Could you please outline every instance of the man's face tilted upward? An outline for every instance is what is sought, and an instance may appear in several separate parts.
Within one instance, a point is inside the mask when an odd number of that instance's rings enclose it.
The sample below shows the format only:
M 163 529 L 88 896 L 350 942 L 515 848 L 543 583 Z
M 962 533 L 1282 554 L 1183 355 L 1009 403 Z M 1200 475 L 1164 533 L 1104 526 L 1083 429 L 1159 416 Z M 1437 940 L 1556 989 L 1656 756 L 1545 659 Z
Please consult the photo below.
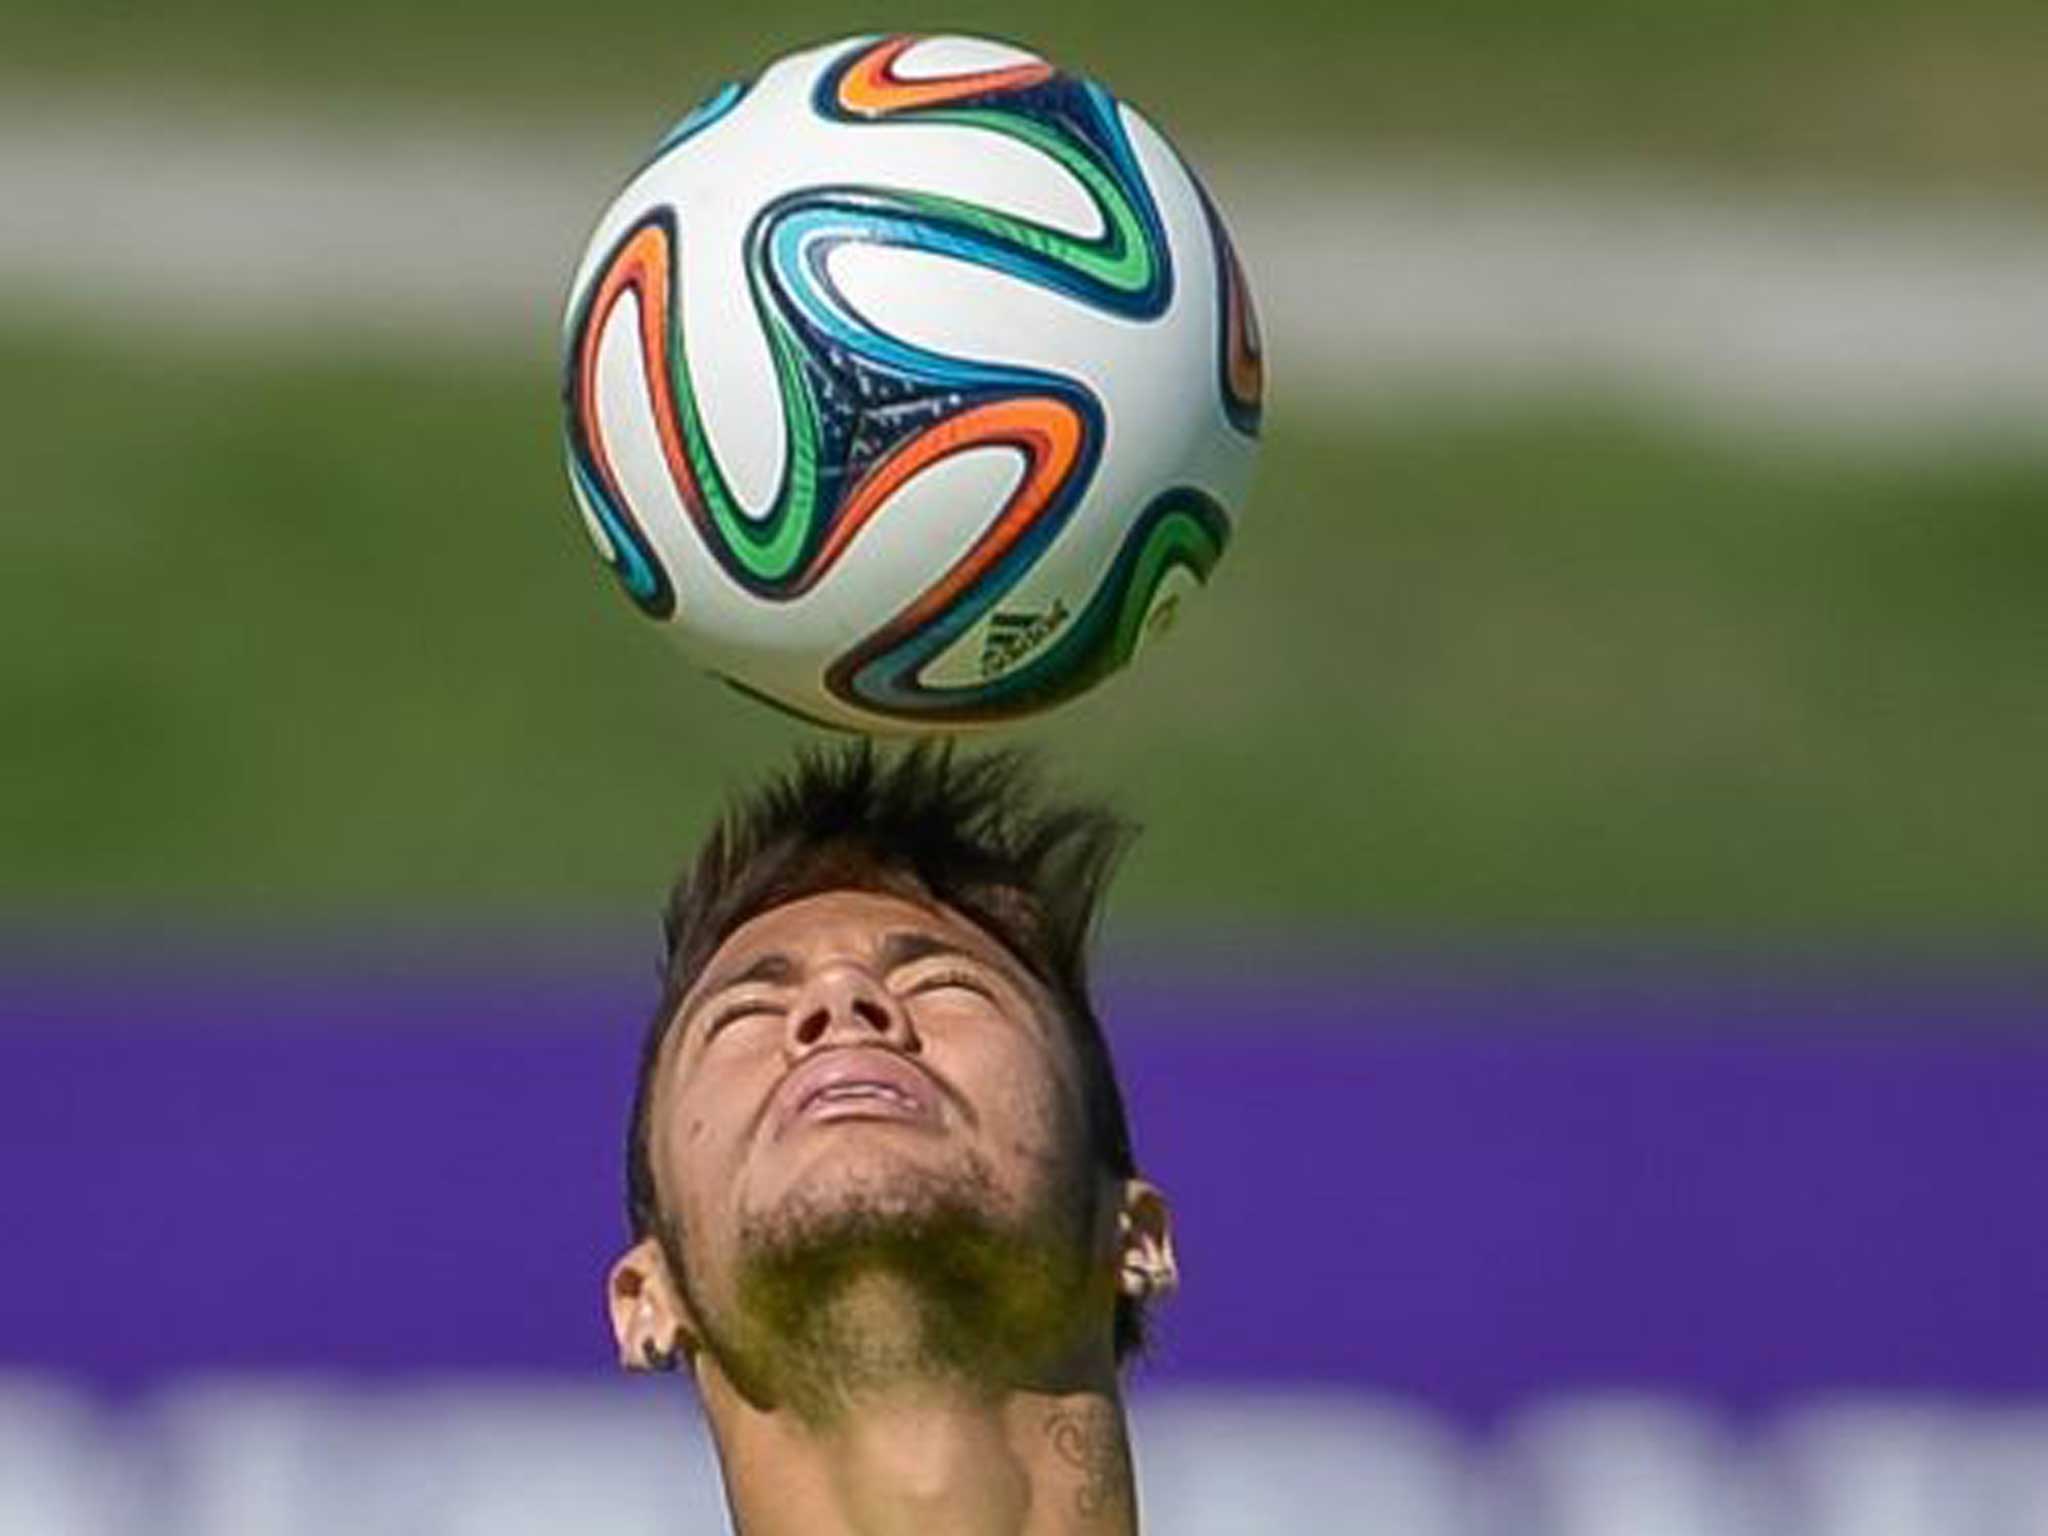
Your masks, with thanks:
M 1090 1158 L 1080 1067 L 1053 1000 L 999 943 L 951 908 L 875 892 L 837 889 L 770 908 L 738 927 L 716 951 L 682 1001 L 658 1061 L 648 1147 L 668 1226 L 670 1258 L 696 1334 L 748 1393 L 780 1394 L 789 1371 L 856 1377 L 865 1369 L 843 1307 L 860 1285 L 897 1285 L 919 1305 L 921 1365 L 977 1373 L 1036 1365 L 1076 1343 L 1088 1318 L 1106 1318 L 1117 1294 L 1120 1188 Z

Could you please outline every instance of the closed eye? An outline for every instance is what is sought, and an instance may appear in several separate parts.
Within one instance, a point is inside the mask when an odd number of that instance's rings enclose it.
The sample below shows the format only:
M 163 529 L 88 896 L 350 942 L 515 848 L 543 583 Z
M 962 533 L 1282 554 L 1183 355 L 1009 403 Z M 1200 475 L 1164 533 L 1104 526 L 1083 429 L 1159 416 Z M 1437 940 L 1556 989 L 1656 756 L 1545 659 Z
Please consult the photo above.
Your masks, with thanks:
M 707 1036 L 715 1034 L 730 1024 L 756 1014 L 781 1014 L 781 1005 L 769 999 L 756 997 L 728 1003 L 713 1013 L 702 1027 L 702 1032 Z
M 984 979 L 972 972 L 964 970 L 943 970 L 922 976 L 905 989 L 907 995 L 918 995 L 953 988 L 963 989 L 992 1000 L 994 992 Z

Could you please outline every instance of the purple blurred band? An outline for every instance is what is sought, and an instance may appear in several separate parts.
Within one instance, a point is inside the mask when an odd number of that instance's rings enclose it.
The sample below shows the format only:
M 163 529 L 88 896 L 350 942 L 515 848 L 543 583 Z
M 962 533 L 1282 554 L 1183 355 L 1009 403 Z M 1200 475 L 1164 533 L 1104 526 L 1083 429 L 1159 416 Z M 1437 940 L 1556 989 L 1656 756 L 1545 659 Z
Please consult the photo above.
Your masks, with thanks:
M 1109 986 L 1105 1003 L 1144 1165 L 1175 1200 L 1185 1292 L 1158 1315 L 1156 1377 L 1335 1381 L 1403 1393 L 1467 1420 L 1493 1415 L 1540 1391 L 1618 1386 L 1682 1390 L 1742 1412 L 1834 1387 L 2019 1395 L 2047 1391 L 2048 988 L 2030 984 L 1785 981 L 1624 973 L 1307 970 L 1246 954 L 1223 981 L 1156 963 Z M 292 1368 L 378 1374 L 456 1369 L 593 1372 L 609 1368 L 600 1276 L 621 1243 L 620 1146 L 639 1028 L 653 992 L 644 968 L 507 955 L 426 968 L 145 966 L 126 955 L 0 970 L 0 1195 L 8 1257 L 0 1275 L 0 1366 L 53 1369 L 119 1393 L 195 1368 Z

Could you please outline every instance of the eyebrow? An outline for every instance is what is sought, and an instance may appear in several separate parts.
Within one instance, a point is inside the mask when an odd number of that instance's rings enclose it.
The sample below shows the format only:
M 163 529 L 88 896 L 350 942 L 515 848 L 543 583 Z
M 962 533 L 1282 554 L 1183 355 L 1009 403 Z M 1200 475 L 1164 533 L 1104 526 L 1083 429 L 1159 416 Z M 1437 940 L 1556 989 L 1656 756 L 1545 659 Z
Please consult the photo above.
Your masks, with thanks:
M 987 967 L 987 960 L 958 943 L 923 930 L 898 930 L 886 935 L 877 953 L 878 968 L 885 974 L 925 959 L 941 956 L 963 959 Z

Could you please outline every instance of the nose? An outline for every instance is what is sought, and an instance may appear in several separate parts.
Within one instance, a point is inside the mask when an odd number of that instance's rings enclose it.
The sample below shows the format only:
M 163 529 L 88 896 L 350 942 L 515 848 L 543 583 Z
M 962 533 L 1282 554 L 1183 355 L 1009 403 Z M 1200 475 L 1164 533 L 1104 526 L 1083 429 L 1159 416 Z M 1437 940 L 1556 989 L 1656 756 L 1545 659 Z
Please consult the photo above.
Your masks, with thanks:
M 854 963 L 828 965 L 814 972 L 789 1009 L 789 1043 L 792 1054 L 801 1055 L 827 1045 L 882 1044 L 908 1052 L 917 1051 L 919 1043 L 905 1009 L 868 969 Z

